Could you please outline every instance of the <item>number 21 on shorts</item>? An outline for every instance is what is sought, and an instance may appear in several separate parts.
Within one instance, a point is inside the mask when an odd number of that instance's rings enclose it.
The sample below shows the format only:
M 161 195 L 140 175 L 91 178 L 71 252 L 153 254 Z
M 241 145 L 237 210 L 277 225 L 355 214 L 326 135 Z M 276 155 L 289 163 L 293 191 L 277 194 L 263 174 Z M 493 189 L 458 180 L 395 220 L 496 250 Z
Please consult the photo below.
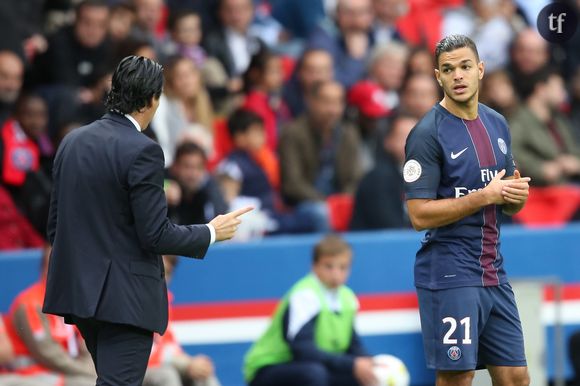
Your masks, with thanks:
M 453 335 L 457 329 L 458 324 L 456 319 L 452 317 L 446 317 L 441 320 L 445 324 L 449 324 L 449 328 L 444 336 L 443 340 L 443 344 L 452 344 L 454 345 L 458 343 L 458 339 L 452 338 Z M 472 342 L 470 336 L 470 317 L 465 317 L 458 322 L 463 328 L 464 335 L 461 344 L 471 344 Z

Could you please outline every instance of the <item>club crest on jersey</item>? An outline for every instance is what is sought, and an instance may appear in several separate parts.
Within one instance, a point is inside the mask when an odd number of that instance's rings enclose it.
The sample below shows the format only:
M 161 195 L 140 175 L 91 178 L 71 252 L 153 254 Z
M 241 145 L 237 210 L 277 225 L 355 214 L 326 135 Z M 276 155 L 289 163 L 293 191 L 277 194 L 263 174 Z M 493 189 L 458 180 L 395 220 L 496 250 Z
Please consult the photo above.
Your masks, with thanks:
M 454 361 L 456 361 L 460 359 L 462 354 L 461 353 L 461 349 L 457 346 L 453 346 L 448 349 L 447 354 L 450 359 Z
M 507 155 L 507 146 L 504 140 L 500 137 L 499 139 L 498 137 L 498 145 L 501 152 L 505 155 Z
M 410 183 L 415 181 L 418 180 L 422 173 L 422 168 L 418 161 L 411 159 L 406 162 L 403 168 L 403 175 L 405 182 Z

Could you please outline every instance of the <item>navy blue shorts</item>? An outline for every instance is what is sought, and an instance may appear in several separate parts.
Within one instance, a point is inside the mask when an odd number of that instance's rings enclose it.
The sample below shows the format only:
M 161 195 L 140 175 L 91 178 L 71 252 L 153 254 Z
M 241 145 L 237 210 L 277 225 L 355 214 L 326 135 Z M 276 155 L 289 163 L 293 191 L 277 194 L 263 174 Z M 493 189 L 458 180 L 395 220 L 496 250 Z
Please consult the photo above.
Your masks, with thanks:
M 430 290 L 417 287 L 421 321 L 421 325 L 426 361 L 429 368 L 440 370 L 472 370 L 483 368 L 487 365 L 500 366 L 526 366 L 522 328 L 512 288 L 508 283 L 497 286 L 483 287 L 466 287 L 438 290 Z

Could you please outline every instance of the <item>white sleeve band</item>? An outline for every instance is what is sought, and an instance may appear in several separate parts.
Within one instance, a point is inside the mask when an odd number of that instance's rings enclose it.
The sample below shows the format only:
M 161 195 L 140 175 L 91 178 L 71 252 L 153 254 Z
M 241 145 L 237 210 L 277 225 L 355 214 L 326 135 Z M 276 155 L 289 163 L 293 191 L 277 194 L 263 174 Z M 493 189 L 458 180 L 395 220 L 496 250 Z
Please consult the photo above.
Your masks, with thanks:
M 210 224 L 206 224 L 210 232 L 210 244 L 208 245 L 212 245 L 216 240 L 216 232 L 214 226 Z

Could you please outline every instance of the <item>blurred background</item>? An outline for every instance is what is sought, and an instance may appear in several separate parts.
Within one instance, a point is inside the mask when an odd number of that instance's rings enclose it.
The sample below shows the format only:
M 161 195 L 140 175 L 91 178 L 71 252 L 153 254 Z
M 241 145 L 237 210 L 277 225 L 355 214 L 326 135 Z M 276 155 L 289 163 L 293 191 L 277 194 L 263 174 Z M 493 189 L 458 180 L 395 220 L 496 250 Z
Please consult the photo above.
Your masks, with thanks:
M 223 385 L 242 385 L 241 357 L 263 328 L 279 297 L 309 269 L 310 249 L 324 231 L 344 232 L 356 251 L 350 285 L 361 298 L 360 332 L 371 352 L 395 354 L 407 364 L 413 385 L 433 384 L 433 373 L 425 369 L 412 276 L 413 260 L 421 235 L 411 230 L 404 203 L 402 172 L 406 134 L 443 97 L 433 75 L 435 43 L 444 36 L 460 32 L 474 39 L 486 72 L 480 88 L 480 101 L 502 113 L 509 122 L 515 160 L 523 175 L 532 177 L 531 196 L 524 210 L 513 218 L 504 218 L 503 247 L 508 274 L 523 286 L 527 319 L 537 322 L 528 329 L 530 368 L 538 372 L 533 384 L 573 384 L 580 355 L 580 338 L 572 334 L 580 327 L 580 245 L 580 29 L 566 43 L 550 44 L 537 32 L 536 18 L 548 0 L 23 0 L 0 2 L 0 312 L 8 319 L 17 295 L 41 277 L 40 267 L 50 195 L 52 159 L 65 134 L 103 115 L 105 99 L 116 64 L 126 55 L 141 55 L 155 59 L 164 65 L 165 82 L 159 108 L 146 134 L 159 143 L 165 155 L 166 176 L 165 185 L 170 219 L 179 224 L 206 223 L 216 215 L 249 204 L 258 208 L 248 216 L 235 240 L 212 248 L 204 262 L 182 261 L 173 279 L 175 337 L 189 355 L 208 354 Z M 561 2 L 578 10 L 580 0 Z

